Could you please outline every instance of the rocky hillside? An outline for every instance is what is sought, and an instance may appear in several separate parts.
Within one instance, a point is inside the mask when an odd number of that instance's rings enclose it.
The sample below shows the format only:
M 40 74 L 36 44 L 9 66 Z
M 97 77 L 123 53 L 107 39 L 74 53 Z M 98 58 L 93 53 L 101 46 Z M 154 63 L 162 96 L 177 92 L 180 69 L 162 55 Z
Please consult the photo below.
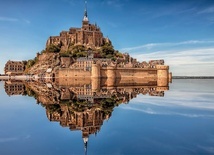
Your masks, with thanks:
M 60 63 L 59 54 L 51 53 L 45 53 L 41 54 L 38 54 L 36 58 L 35 64 L 34 64 L 28 68 L 26 69 L 26 73 L 31 74 L 42 74 L 46 72 L 48 68 L 52 68 L 53 69 L 57 67 Z

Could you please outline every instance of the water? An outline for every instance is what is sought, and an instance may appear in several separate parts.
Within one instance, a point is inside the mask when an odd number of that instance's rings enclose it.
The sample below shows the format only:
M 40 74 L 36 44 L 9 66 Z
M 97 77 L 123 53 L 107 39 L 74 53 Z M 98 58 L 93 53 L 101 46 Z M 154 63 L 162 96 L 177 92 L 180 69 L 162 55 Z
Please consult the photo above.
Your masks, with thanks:
M 28 88 L 28 95 L 24 96 L 20 95 L 14 95 L 8 96 L 4 89 L 4 83 L 0 81 L 0 154 L 5 155 L 56 155 L 60 154 L 64 155 L 81 154 L 87 153 L 87 155 L 106 154 L 159 154 L 168 155 L 175 154 L 214 154 L 214 80 L 174 80 L 170 86 L 170 90 L 164 92 L 164 97 L 144 95 L 138 94 L 136 98 L 134 96 L 127 104 L 122 104 L 120 100 L 113 98 L 117 103 L 108 98 L 108 106 L 103 104 L 107 102 L 103 99 L 97 99 L 94 104 L 94 107 L 90 105 L 91 110 L 87 110 L 83 102 L 76 102 L 75 106 L 71 108 L 68 100 L 64 100 L 64 111 L 72 111 L 72 109 L 79 107 L 79 114 L 83 109 L 89 113 L 97 108 L 98 113 L 101 112 L 103 120 L 95 127 L 91 126 L 89 131 L 82 127 L 83 133 L 80 127 L 76 126 L 76 130 L 70 130 L 68 126 L 55 120 L 48 118 L 49 114 L 46 109 L 52 110 L 51 113 L 57 115 L 57 110 L 61 115 L 63 110 L 59 111 L 57 106 L 41 104 L 42 97 L 38 100 L 38 96 L 31 92 L 32 97 L 28 96 L 30 94 Z M 88 136 L 87 149 L 86 153 L 85 146 L 83 139 Z M 56 100 L 51 102 L 58 102 Z

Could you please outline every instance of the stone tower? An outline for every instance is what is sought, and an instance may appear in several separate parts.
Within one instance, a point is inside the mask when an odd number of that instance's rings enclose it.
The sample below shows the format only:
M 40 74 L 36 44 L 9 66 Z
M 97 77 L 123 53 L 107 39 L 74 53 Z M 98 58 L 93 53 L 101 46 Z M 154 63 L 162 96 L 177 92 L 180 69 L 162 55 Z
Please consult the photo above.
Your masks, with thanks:
M 86 25 L 86 27 L 89 23 L 87 11 L 87 1 L 85 1 L 85 8 L 84 15 L 82 23 L 82 26 Z
M 62 51 L 68 51 L 70 46 L 74 45 L 83 45 L 88 48 L 95 49 L 100 48 L 104 43 L 105 42 L 109 42 L 111 41 L 107 38 L 105 38 L 104 39 L 103 34 L 97 24 L 92 24 L 89 22 L 87 6 L 87 4 L 85 1 L 84 17 L 83 15 L 82 26 L 81 28 L 70 27 L 69 31 L 62 31 L 60 34 L 60 36 L 52 36 L 47 40 L 46 47 L 50 46 L 51 45 L 60 46 Z

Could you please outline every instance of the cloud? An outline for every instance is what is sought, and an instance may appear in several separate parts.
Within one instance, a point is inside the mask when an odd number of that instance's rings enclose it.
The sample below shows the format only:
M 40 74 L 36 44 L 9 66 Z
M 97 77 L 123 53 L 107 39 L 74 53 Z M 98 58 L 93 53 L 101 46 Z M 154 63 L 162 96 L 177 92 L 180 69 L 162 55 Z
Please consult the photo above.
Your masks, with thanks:
M 192 13 L 196 11 L 196 7 L 191 7 L 193 8 L 188 8 L 179 10 L 177 13 L 178 14 L 183 14 L 186 13 L 184 14 L 188 13 Z
M 139 99 L 135 101 L 136 105 L 138 103 L 142 103 L 142 99 L 144 102 L 144 104 L 149 105 L 151 105 L 161 107 L 169 107 L 177 109 L 178 108 L 198 109 L 203 110 L 213 110 L 214 112 L 214 107 L 213 103 L 212 98 L 213 91 L 209 92 L 203 92 L 198 90 L 198 92 L 194 92 L 194 90 L 189 91 L 187 90 L 182 90 L 178 91 L 174 90 L 170 90 L 172 91 L 167 92 L 167 97 L 162 98 L 158 97 L 152 97 L 144 96 L 141 95 L 137 98 Z M 181 99 L 182 97 L 182 101 L 181 103 Z M 197 88 L 196 85 L 195 88 Z M 208 89 L 207 86 L 206 89 Z
M 32 22 L 26 19 L 23 19 L 23 22 L 27 23 L 25 24 L 30 24 Z
M 209 6 L 211 7 L 208 7 L 202 10 L 197 12 L 197 15 L 200 16 L 204 17 L 207 22 L 208 20 L 209 24 L 212 24 L 210 25 L 214 24 L 214 16 L 213 18 L 214 11 L 214 6 Z
M 22 140 L 26 140 L 31 138 L 31 135 L 23 135 L 25 136 L 14 137 L 0 138 L 0 143 L 10 142 L 15 141 Z
M 111 7 L 120 8 L 122 8 L 124 4 L 124 2 L 123 4 L 124 0 L 123 2 L 119 0 L 105 0 L 101 3 L 104 5 L 107 5 Z
M 117 26 L 119 25 L 113 22 L 108 21 L 107 23 L 110 27 L 115 28 L 119 27 Z
M 173 75 L 196 76 L 201 76 L 199 75 L 208 76 L 214 76 L 214 72 L 212 72 L 212 68 L 214 68 L 214 41 L 210 40 L 206 41 L 202 40 L 190 40 L 188 41 L 178 42 L 170 43 L 172 42 L 160 43 L 151 43 L 139 46 L 126 48 L 121 49 L 121 51 L 128 52 L 133 57 L 138 59 L 138 61 L 146 61 L 153 60 L 164 59 L 167 65 L 169 65 L 172 70 L 173 74 Z
M 211 68 L 213 68 L 214 66 L 214 48 L 203 48 L 199 49 L 181 50 L 176 51 L 176 50 L 163 51 L 159 51 L 150 53 L 142 54 L 134 54 L 133 52 L 133 57 L 137 58 L 141 61 L 146 60 L 146 61 L 158 59 L 164 59 L 167 65 L 168 65 L 173 68 L 174 75 L 187 75 L 191 76 L 195 75 L 214 76 L 214 71 L 213 73 Z
M 146 60 L 155 59 L 164 59 L 169 63 L 172 65 L 174 64 L 179 65 L 185 65 L 190 64 L 194 65 L 209 64 L 213 64 L 214 62 L 214 48 L 203 48 L 201 49 L 181 50 L 177 51 L 173 50 L 167 51 L 159 51 L 150 53 L 142 54 L 136 54 L 137 57 L 146 58 Z
M 75 6 L 77 2 L 80 2 L 76 0 L 61 0 L 64 2 L 69 4 L 70 5 Z
M 211 41 L 195 40 L 190 40 L 188 41 L 178 42 L 176 42 L 172 43 L 174 42 L 158 43 L 151 43 L 139 46 L 134 47 L 130 47 L 121 49 L 121 51 L 129 52 L 130 51 L 136 50 L 140 49 L 138 50 L 150 49 L 160 47 L 170 47 L 183 45 L 187 45 L 202 44 L 210 44 L 214 43 L 214 41 L 210 40 Z
M 198 147 L 211 154 L 214 154 L 214 147 L 212 146 L 198 146 Z
M 211 17 L 207 17 L 207 20 L 211 23 L 209 24 L 214 24 L 214 17 L 213 16 Z
M 22 22 L 28 24 L 32 23 L 28 20 L 26 19 L 24 19 L 13 18 L 7 17 L 0 17 L 0 22 Z
M 13 141 L 17 141 L 19 139 L 15 137 L 10 137 L 12 138 L 0 138 L 0 143 L 10 142 Z
M 121 105 L 120 108 L 127 110 L 131 110 L 145 113 L 151 115 L 166 115 L 179 116 L 193 118 L 199 117 L 204 118 L 210 118 L 214 119 L 214 115 L 213 113 L 214 109 L 213 100 L 213 90 L 210 90 L 206 87 L 206 91 L 203 91 L 198 90 L 194 89 L 197 88 L 201 85 L 197 83 L 190 84 L 191 88 L 183 88 L 184 84 L 187 87 L 189 86 L 184 83 L 182 84 L 177 81 L 179 83 L 175 83 L 172 89 L 166 93 L 165 97 L 155 97 L 142 95 L 138 95 L 138 97 L 130 101 L 130 103 L 126 105 Z M 203 86 L 205 87 L 206 86 L 210 84 L 208 83 L 204 85 L 200 87 L 203 90 Z M 210 85 L 210 88 L 212 88 L 212 85 Z M 174 87 L 179 87 L 179 89 L 178 89 Z
M 169 112 L 159 111 L 157 109 L 157 111 L 150 108 L 146 109 L 137 108 L 129 107 L 123 107 L 120 109 L 131 110 L 141 112 L 152 115 L 171 115 L 180 116 L 192 118 L 206 117 L 207 119 L 207 117 L 210 118 L 214 118 L 214 115 L 196 114 L 191 114 L 183 112 L 182 114 L 182 112 L 168 111 Z
M 198 14 L 207 14 L 214 13 L 214 6 L 212 6 L 207 8 L 206 8 L 198 12 Z
M 16 22 L 20 20 L 16 18 L 4 17 L 0 17 L 0 21 L 7 22 Z
M 166 5 L 160 5 L 157 7 L 156 8 L 154 12 L 154 7 L 148 8 L 145 7 L 144 10 L 148 10 L 150 13 L 150 18 L 154 19 L 158 18 L 167 17 L 178 16 L 180 20 L 181 19 L 185 19 L 190 16 L 190 17 L 197 12 L 197 6 L 190 4 L 192 3 L 185 2 L 185 4 L 181 3 L 171 2 L 173 3 L 169 3 Z

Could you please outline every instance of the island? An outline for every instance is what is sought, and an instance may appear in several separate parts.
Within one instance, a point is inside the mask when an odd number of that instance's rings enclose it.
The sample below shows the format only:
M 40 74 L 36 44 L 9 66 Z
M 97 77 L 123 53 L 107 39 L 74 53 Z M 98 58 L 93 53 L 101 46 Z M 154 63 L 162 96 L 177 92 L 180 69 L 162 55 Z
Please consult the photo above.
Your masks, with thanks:
M 103 83 L 109 87 L 120 84 L 135 83 L 141 84 L 150 83 L 155 83 L 158 87 L 162 87 L 168 89 L 168 86 L 172 79 L 172 73 L 169 72 L 169 66 L 165 65 L 163 60 L 153 60 L 140 62 L 133 58 L 127 53 L 122 53 L 114 49 L 111 41 L 108 37 L 104 37 L 100 27 L 96 24 L 90 24 L 88 16 L 87 7 L 85 7 L 82 23 L 82 27 L 78 28 L 72 27 L 67 31 L 60 32 L 59 36 L 50 36 L 47 40 L 45 49 L 37 53 L 35 58 L 25 61 L 13 61 L 9 60 L 5 65 L 4 72 L 6 73 L 0 77 L 2 79 L 7 79 L 18 80 L 22 79 L 29 80 L 45 80 L 46 82 L 51 81 L 60 81 L 65 83 L 64 78 L 72 80 L 84 81 L 91 80 L 95 89 L 100 87 L 100 84 Z

